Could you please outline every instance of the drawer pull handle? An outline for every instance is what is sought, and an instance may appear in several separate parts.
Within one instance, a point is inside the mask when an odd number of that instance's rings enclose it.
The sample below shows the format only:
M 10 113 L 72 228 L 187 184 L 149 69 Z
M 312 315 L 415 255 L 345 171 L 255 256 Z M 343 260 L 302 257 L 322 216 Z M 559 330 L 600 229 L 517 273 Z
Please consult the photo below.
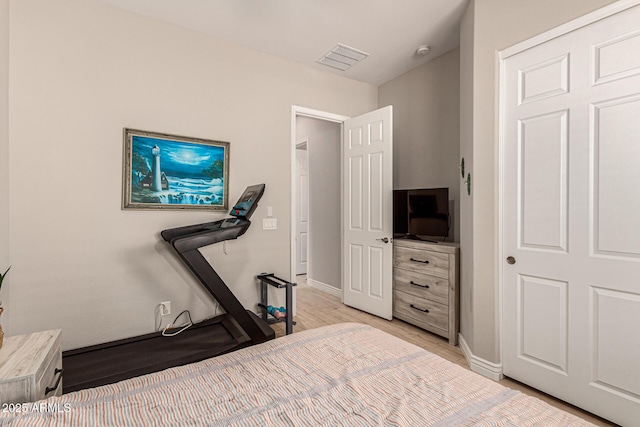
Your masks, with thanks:
M 429 313 L 429 310 L 427 309 L 421 309 L 417 307 L 412 304 L 410 304 L 410 306 L 411 308 L 425 313 Z
M 45 396 L 54 391 L 58 388 L 60 383 L 62 379 L 64 369 L 60 368 L 56 368 L 54 372 L 54 375 L 58 375 L 56 382 L 53 387 L 46 387 L 45 390 Z
M 427 260 L 419 260 L 412 258 L 410 258 L 410 261 L 420 263 L 429 264 L 429 261 Z
M 416 286 L 423 288 L 429 289 L 429 285 L 423 285 L 413 282 L 415 281 L 410 281 L 410 284 Z

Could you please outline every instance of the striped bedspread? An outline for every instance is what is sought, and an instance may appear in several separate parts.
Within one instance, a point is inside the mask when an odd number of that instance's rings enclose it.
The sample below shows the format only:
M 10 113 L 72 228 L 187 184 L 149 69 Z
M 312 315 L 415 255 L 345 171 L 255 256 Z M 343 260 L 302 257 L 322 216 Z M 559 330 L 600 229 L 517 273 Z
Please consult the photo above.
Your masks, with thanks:
M 411 344 L 368 326 L 349 323 L 301 332 L 205 361 L 135 378 L 110 385 L 81 391 L 41 401 L 28 412 L 5 412 L 0 415 L 0 425 L 21 426 L 278 426 L 583 426 L 590 424 L 550 406 L 539 400 L 506 388 Z

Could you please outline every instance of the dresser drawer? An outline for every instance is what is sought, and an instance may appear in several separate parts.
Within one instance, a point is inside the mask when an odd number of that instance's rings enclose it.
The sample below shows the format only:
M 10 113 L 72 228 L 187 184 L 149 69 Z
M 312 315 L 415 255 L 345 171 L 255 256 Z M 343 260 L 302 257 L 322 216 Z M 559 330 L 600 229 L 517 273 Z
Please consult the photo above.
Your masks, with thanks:
M 449 259 L 448 254 L 397 246 L 394 249 L 394 267 L 413 271 L 424 274 L 432 275 L 441 278 L 448 279 L 449 275 Z
M 52 353 L 48 361 L 45 365 L 42 375 L 37 382 L 36 387 L 36 400 L 39 400 L 54 396 L 58 396 L 62 395 L 62 379 L 58 380 L 63 374 L 57 370 L 62 369 L 62 355 L 60 347 L 57 347 Z M 49 389 L 49 393 L 47 393 L 47 389 Z
M 449 306 L 421 298 L 400 291 L 396 291 L 394 301 L 393 316 L 406 321 L 417 326 L 440 334 L 448 332 L 449 322 Z
M 395 290 L 403 292 L 417 297 L 431 300 L 445 305 L 449 305 L 449 280 L 440 278 L 399 268 L 394 268 L 394 282 Z

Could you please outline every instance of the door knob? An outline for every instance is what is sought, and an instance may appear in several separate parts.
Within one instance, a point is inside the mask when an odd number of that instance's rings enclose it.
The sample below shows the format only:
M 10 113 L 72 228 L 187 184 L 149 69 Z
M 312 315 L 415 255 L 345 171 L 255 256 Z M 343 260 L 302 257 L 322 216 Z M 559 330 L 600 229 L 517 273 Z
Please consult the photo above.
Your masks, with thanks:
M 376 239 L 376 241 L 380 241 L 386 244 L 387 243 L 390 241 L 388 237 L 383 237 L 385 238 L 380 238 Z
M 506 258 L 506 262 L 511 265 L 515 264 L 516 263 L 516 259 L 512 256 L 510 256 Z

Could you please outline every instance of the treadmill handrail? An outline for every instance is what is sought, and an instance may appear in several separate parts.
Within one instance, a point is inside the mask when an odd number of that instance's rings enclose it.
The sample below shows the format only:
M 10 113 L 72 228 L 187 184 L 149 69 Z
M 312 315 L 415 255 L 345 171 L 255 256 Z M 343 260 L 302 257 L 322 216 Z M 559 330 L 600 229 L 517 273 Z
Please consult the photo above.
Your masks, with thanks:
M 161 234 L 165 241 L 169 242 L 179 253 L 192 250 L 223 241 L 235 239 L 245 233 L 251 224 L 250 220 L 242 220 L 239 224 L 221 228 L 220 225 L 224 220 L 214 222 L 199 224 L 191 226 L 181 227 L 162 231 Z

